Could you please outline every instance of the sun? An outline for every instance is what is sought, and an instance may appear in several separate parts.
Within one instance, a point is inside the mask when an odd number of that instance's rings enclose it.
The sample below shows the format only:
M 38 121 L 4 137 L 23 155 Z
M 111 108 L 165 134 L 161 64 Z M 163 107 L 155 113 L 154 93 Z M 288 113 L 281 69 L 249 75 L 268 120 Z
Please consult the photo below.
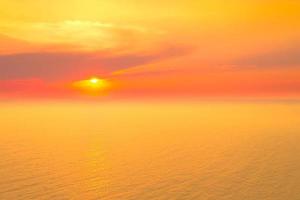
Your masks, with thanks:
M 97 84 L 99 81 L 99 79 L 97 78 L 91 78 L 89 81 L 93 84 Z
M 104 89 L 108 84 L 107 80 L 102 79 L 95 77 L 93 77 L 87 80 L 83 81 L 82 80 L 83 86 L 86 86 L 87 88 L 98 89 Z
M 76 81 L 72 84 L 74 89 L 81 91 L 85 93 L 95 94 L 99 94 L 105 91 L 107 91 L 110 85 L 109 81 L 105 79 L 103 79 L 96 77 L 92 77 L 86 80 Z

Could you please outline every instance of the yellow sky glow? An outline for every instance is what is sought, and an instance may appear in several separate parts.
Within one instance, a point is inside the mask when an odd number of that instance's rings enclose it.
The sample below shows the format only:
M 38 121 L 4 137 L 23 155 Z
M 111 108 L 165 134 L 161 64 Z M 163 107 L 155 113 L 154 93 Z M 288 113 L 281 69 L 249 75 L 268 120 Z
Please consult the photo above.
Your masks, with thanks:
M 2 0 L 0 4 L 0 87 L 23 89 L 34 86 L 23 85 L 16 87 L 14 81 L 37 79 L 42 80 L 47 84 L 58 83 L 70 84 L 70 80 L 82 80 L 92 76 L 97 76 L 114 81 L 127 90 L 134 90 L 138 86 L 144 94 L 149 90 L 164 93 L 167 84 L 168 91 L 187 92 L 197 95 L 209 95 L 213 92 L 223 94 L 227 91 L 234 93 L 249 92 L 263 93 L 267 95 L 298 94 L 299 81 L 296 77 L 300 75 L 300 62 L 299 57 L 300 43 L 299 39 L 300 31 L 300 1 L 275 0 L 271 1 L 245 0 L 202 0 L 173 1 L 169 0 L 156 1 L 136 0 L 129 1 L 115 0 L 108 1 L 88 0 L 55 0 L 51 1 L 41 0 Z M 90 81 L 85 80 L 76 86 L 80 88 L 101 88 L 100 85 L 92 85 Z M 240 79 L 249 81 L 238 84 Z M 268 79 L 261 79 L 268 73 Z M 206 90 L 208 94 L 202 93 Z

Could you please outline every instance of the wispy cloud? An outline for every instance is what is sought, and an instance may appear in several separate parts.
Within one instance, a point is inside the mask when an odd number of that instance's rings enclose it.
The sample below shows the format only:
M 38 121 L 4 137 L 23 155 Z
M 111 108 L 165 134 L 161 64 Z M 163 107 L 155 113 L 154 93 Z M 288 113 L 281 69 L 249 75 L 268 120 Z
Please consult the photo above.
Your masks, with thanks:
M 282 47 L 278 47 L 267 52 L 253 55 L 239 59 L 235 64 L 246 66 L 263 67 L 261 68 L 270 67 L 300 67 L 300 43 L 295 43 L 287 46 Z
M 155 44 L 157 41 L 157 36 L 162 34 L 162 31 L 158 30 L 152 30 L 137 26 L 111 24 L 94 21 L 88 21 L 73 20 L 69 21 L 65 21 L 49 23 L 42 22 L 32 23 L 0 23 L 0 34 L 8 36 L 13 39 L 28 43 L 34 44 L 40 46 L 40 50 L 47 51 L 95 51 L 113 49 L 114 51 L 119 50 L 124 51 L 128 46 L 128 42 L 131 42 L 131 51 L 145 47 L 149 40 L 148 46 L 150 43 Z
M 0 39 L 6 42 L 0 49 L 0 80 L 37 78 L 44 79 L 56 79 L 98 74 L 108 74 L 114 71 L 130 68 L 185 54 L 191 49 L 170 41 L 166 38 L 161 30 L 151 30 L 140 26 L 111 24 L 94 21 L 84 21 L 74 20 L 51 23 L 40 22 L 40 23 L 19 23 L 1 24 Z
M 188 53 L 185 47 L 175 47 L 166 47 L 156 52 L 146 54 L 142 53 L 128 54 L 118 54 L 120 55 L 109 54 L 105 52 L 81 53 L 38 53 L 40 52 L 32 53 L 4 55 L 0 55 L 0 80 L 36 78 L 45 79 L 57 79 L 64 78 L 64 79 L 76 76 L 85 76 L 99 74 L 109 75 L 111 73 L 115 71 L 155 62 L 169 58 L 178 56 Z

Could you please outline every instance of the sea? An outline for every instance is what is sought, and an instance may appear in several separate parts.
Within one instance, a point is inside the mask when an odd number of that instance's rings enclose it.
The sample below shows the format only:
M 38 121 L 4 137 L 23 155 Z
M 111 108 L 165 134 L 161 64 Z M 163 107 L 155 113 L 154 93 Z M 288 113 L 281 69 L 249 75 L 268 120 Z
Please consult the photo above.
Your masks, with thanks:
M 213 102 L 142 102 L 0 102 L 0 200 L 300 200 L 300 102 L 271 102 L 261 101 L 245 102 L 235 101 Z

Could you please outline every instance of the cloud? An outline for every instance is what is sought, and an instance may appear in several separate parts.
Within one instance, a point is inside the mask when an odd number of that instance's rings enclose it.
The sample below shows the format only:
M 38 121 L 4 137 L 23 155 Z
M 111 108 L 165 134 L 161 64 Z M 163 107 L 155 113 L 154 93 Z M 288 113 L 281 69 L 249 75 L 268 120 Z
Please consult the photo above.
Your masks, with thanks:
M 160 30 L 152 30 L 136 26 L 111 24 L 92 21 L 68 20 L 70 21 L 65 21 L 48 23 L 44 22 L 28 23 L 11 23 L 7 24 L 3 23 L 0 24 L 0 34 L 11 38 L 38 46 L 45 51 L 53 51 L 51 52 L 60 51 L 95 51 L 111 49 L 118 50 L 124 50 L 128 45 L 129 41 L 131 46 L 131 51 L 137 48 L 139 49 L 152 44 L 156 44 L 157 40 L 162 36 Z
M 269 67 L 286 67 L 290 66 L 291 67 L 300 66 L 300 46 L 299 42 L 294 44 L 287 47 L 278 48 L 275 50 L 270 51 L 265 53 L 258 54 L 253 56 L 246 57 L 242 59 L 239 59 L 235 64 L 246 66 Z
M 52 80 L 53 79 L 64 79 L 75 76 L 85 76 L 99 74 L 109 75 L 111 72 L 122 69 L 127 69 L 141 65 L 155 62 L 173 57 L 179 56 L 188 53 L 191 49 L 181 46 L 169 46 L 152 53 L 143 53 L 119 54 L 117 55 L 106 52 L 78 53 L 74 53 L 70 52 L 66 53 L 44 53 L 40 52 L 5 55 L 0 55 L 0 80 L 19 79 L 36 78 Z
M 135 67 L 186 54 L 192 49 L 188 47 L 168 40 L 160 30 L 152 30 L 141 27 L 126 25 L 120 25 L 89 21 L 71 20 L 73 21 L 65 21 L 49 23 L 22 23 L 18 22 L 9 24 L 0 23 L 0 42 L 5 41 L 4 45 L 0 47 L 0 80 L 38 78 L 46 80 L 57 79 L 62 79 L 99 74 L 100 75 L 108 75 L 114 71 Z

